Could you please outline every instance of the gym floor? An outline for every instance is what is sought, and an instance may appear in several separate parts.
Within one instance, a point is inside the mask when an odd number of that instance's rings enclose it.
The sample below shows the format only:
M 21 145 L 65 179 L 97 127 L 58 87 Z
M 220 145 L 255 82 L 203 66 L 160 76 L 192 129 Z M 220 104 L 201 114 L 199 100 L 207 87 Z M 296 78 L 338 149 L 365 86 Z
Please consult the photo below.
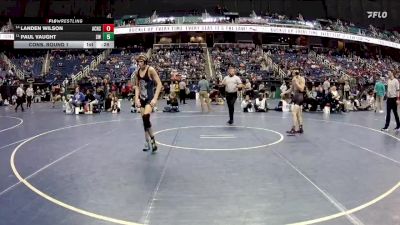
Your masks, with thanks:
M 372 112 L 354 112 L 342 114 L 303 113 L 305 134 L 289 137 L 285 133 L 291 126 L 291 114 L 272 111 L 265 113 L 240 113 L 238 101 L 234 127 L 225 125 L 228 119 L 226 106 L 213 106 L 214 111 L 203 115 L 193 100 L 182 106 L 179 113 L 153 113 L 151 119 L 159 147 L 157 154 L 142 151 L 144 138 L 140 114 L 129 112 L 129 104 L 125 100 L 121 114 L 102 113 L 91 115 L 65 115 L 59 106 L 53 109 L 49 103 L 33 104 L 33 108 L 17 113 L 10 107 L 0 107 L 0 225 L 7 225 L 72 225 L 123 224 L 186 225 L 337 224 L 395 225 L 400 223 L 400 135 L 393 132 L 385 133 L 380 131 L 386 115 Z

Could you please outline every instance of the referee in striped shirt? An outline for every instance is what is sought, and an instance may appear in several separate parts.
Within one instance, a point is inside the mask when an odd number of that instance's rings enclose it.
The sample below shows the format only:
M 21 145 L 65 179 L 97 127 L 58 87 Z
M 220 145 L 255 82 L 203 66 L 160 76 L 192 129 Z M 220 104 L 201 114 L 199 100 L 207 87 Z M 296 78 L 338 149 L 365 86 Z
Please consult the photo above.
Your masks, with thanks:
M 226 101 L 228 106 L 229 112 L 229 120 L 227 123 L 232 126 L 234 120 L 233 118 L 235 101 L 236 101 L 238 94 L 238 89 L 242 87 L 242 83 L 240 78 L 236 75 L 236 70 L 234 66 L 230 65 L 228 69 L 228 76 L 224 77 L 224 78 L 221 84 L 225 86 L 225 91 Z

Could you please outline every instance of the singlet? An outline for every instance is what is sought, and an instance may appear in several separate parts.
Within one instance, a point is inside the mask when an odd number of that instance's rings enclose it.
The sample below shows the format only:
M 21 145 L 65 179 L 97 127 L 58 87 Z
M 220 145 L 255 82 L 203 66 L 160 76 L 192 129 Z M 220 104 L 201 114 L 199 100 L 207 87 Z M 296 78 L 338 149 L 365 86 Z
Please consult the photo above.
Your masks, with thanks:
M 140 68 L 137 72 L 137 76 L 139 89 L 140 93 L 139 94 L 139 98 L 146 101 L 146 100 L 150 101 L 153 99 L 154 95 L 154 82 L 150 77 L 149 72 L 148 74 L 149 67 L 148 67 L 143 78 L 140 75 Z

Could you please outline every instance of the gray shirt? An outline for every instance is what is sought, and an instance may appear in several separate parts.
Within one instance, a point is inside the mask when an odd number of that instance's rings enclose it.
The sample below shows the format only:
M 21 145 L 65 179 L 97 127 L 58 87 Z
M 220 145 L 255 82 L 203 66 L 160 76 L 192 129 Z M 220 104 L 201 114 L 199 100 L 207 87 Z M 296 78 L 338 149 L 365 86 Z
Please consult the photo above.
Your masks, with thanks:
M 180 90 L 184 90 L 186 87 L 186 83 L 183 81 L 182 80 L 179 84 L 179 88 Z
M 397 98 L 397 93 L 399 90 L 399 82 L 398 80 L 394 78 L 395 79 L 390 80 L 389 78 L 388 82 L 387 97 L 390 98 Z
M 199 88 L 199 91 L 204 91 L 208 92 L 210 91 L 209 82 L 207 80 L 203 79 L 201 80 L 200 80 L 198 84 Z
M 237 76 L 235 75 L 231 77 L 229 76 L 224 77 L 223 81 L 222 82 L 225 86 L 225 91 L 228 93 L 234 93 L 238 91 L 238 85 L 242 84 L 241 79 Z

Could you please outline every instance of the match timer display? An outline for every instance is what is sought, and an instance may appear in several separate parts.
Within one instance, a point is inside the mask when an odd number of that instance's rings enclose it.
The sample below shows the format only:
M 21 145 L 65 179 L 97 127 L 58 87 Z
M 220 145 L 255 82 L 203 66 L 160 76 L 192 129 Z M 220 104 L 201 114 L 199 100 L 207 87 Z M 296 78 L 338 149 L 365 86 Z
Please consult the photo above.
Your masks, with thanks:
M 114 48 L 114 26 L 113 19 L 109 18 L 71 19 L 67 19 L 63 18 L 59 19 L 25 18 L 21 18 L 14 23 L 15 27 L 14 48 L 19 49 L 105 49 Z

